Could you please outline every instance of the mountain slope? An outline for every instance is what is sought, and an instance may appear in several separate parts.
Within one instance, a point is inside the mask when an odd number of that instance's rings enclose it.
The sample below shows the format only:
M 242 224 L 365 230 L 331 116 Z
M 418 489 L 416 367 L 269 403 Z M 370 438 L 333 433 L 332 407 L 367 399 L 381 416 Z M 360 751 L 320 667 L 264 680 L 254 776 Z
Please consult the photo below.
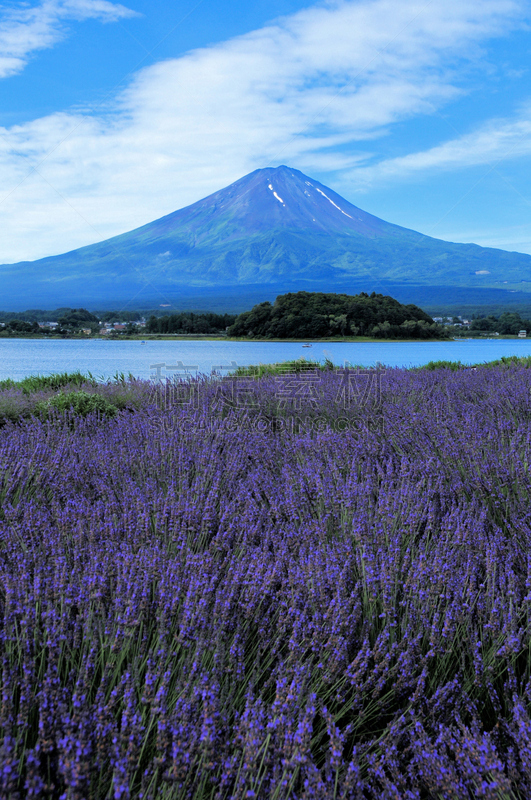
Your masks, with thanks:
M 135 296 L 137 305 L 169 302 L 183 305 L 183 298 L 226 296 L 236 311 L 237 299 L 300 289 L 337 291 L 382 290 L 387 284 L 415 292 L 415 288 L 452 287 L 470 290 L 531 288 L 531 256 L 473 245 L 444 242 L 381 220 L 353 205 L 332 190 L 294 169 L 285 166 L 258 170 L 194 204 L 120 236 L 64 254 L 35 261 L 0 266 L 0 305 L 5 308 L 39 306 L 82 305 L 101 308 L 126 303 Z

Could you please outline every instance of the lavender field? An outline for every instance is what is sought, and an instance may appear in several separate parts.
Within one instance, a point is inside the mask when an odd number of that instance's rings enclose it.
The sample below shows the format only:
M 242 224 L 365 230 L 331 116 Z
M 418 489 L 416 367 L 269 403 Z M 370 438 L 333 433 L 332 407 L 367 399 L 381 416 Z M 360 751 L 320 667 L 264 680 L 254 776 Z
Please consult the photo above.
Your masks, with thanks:
M 68 386 L 3 384 L 0 389 L 0 584 L 0 798 L 79 800 L 162 798 L 166 800 L 390 800 L 531 797 L 531 368 L 519 362 L 472 370 L 326 371 L 293 375 L 159 384 L 123 379 L 102 386 L 79 378 Z M 69 393 L 81 393 L 77 407 Z

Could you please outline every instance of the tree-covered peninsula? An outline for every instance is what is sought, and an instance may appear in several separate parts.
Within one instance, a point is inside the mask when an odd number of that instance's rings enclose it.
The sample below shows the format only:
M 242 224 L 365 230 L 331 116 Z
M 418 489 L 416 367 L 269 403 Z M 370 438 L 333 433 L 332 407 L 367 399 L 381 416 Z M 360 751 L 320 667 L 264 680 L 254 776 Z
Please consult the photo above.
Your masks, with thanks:
M 265 302 L 256 305 L 250 310 L 239 315 L 235 323 L 227 329 L 228 336 L 269 339 L 284 338 L 321 338 L 339 336 L 368 336 L 386 339 L 434 339 L 448 338 L 450 334 L 441 326 L 437 325 L 429 315 L 413 304 L 403 305 L 391 297 L 373 293 L 369 295 L 364 292 L 354 295 L 302 291 L 278 296 L 273 304 Z

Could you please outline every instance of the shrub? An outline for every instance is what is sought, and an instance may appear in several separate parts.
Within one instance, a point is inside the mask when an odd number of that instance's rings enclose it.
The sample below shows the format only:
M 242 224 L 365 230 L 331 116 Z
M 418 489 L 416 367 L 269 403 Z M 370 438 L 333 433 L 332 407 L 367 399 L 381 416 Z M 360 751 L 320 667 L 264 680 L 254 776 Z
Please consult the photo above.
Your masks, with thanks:
M 460 361 L 439 360 L 435 361 L 431 361 L 417 369 L 423 370 L 427 370 L 431 371 L 441 369 L 445 369 L 453 371 L 456 371 L 467 368 Z
M 56 409 L 60 412 L 65 412 L 71 409 L 76 415 L 85 416 L 91 413 L 98 412 L 100 415 L 112 417 L 116 415 L 117 411 L 117 407 L 99 394 L 91 394 L 81 390 L 76 392 L 60 393 L 46 401 L 42 401 L 37 404 L 35 408 L 35 412 L 37 416 L 47 416 L 51 409 Z

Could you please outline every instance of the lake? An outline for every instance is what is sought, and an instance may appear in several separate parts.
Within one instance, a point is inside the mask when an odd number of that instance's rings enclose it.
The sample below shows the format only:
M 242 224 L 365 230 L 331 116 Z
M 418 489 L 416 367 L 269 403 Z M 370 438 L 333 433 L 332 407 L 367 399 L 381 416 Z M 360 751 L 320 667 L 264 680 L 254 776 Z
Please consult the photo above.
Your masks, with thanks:
M 197 340 L 177 341 L 146 341 L 145 345 L 139 341 L 12 339 L 0 339 L 0 379 L 10 378 L 16 380 L 35 374 L 47 375 L 58 372 L 89 371 L 97 378 L 105 379 L 112 378 L 117 372 L 145 379 L 156 376 L 169 377 L 187 372 L 209 374 L 216 367 L 224 373 L 237 366 L 284 361 L 302 357 L 318 361 L 329 358 L 339 367 L 347 362 L 353 365 L 374 366 L 377 362 L 390 367 L 409 367 L 423 365 L 432 360 L 458 360 L 466 364 L 479 363 L 510 355 L 531 356 L 531 340 L 498 340 L 494 339 L 417 342 L 381 342 L 369 343 L 313 342 L 311 348 L 304 348 L 301 342 L 237 342 Z

